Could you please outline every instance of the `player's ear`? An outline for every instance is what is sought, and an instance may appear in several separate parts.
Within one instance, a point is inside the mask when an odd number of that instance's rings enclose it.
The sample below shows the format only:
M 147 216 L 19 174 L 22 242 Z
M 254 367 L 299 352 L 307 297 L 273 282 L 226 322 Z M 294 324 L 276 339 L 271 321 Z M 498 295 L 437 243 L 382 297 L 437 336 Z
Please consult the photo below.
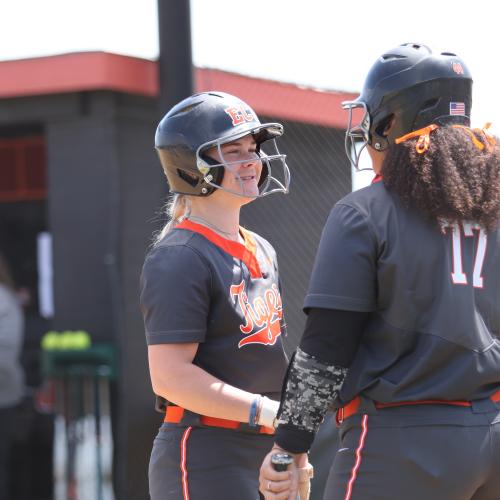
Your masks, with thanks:
M 383 136 L 386 137 L 388 136 L 393 126 L 395 121 L 395 117 L 394 115 L 390 115 L 388 118 L 387 122 L 384 127 L 383 130 Z
M 391 114 L 380 121 L 380 122 L 376 128 L 376 133 L 381 136 L 386 137 L 388 136 L 393 126 L 395 121 L 395 117 L 394 114 Z

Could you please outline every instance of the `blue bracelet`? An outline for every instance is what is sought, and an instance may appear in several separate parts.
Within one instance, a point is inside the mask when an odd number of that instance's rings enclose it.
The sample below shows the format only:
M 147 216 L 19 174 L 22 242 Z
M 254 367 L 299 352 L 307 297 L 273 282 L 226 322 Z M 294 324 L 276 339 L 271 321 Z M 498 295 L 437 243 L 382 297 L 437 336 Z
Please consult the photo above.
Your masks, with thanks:
M 257 423 L 256 422 L 256 417 L 259 399 L 261 398 L 257 397 L 253 400 L 253 401 L 250 408 L 249 419 L 249 426 L 254 427 L 256 427 Z

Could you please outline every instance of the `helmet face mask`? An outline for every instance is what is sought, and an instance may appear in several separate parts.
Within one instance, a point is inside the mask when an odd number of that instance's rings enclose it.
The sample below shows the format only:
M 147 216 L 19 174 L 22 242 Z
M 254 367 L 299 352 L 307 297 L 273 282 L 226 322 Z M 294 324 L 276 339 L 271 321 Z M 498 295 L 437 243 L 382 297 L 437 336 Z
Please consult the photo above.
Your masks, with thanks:
M 356 169 L 360 171 L 365 170 L 370 170 L 365 168 L 361 169 L 358 167 L 361 155 L 366 146 L 370 141 L 370 116 L 366 104 L 361 101 L 356 100 L 354 101 L 347 101 L 342 103 L 342 108 L 349 111 L 348 122 L 345 138 L 345 152 L 351 164 L 356 166 Z M 362 114 L 360 118 L 356 110 L 360 110 Z
M 370 69 L 360 96 L 354 101 L 343 103 L 343 108 L 349 110 L 349 122 L 346 133 L 346 153 L 352 165 L 358 170 L 360 153 L 364 146 L 369 145 L 378 151 L 384 151 L 394 143 L 396 138 L 434 123 L 440 125 L 454 124 L 469 125 L 472 99 L 472 78 L 463 61 L 454 54 L 447 52 L 434 54 L 426 45 L 409 43 L 400 45 L 382 55 Z M 353 112 L 358 108 L 364 109 L 364 116 L 356 123 L 353 119 Z
M 204 181 L 210 186 L 246 198 L 256 198 L 279 192 L 287 193 L 290 181 L 290 173 L 285 161 L 285 156 L 279 152 L 275 139 L 271 139 L 266 142 L 266 148 L 274 150 L 272 154 L 268 154 L 263 151 L 261 144 L 256 144 L 256 153 L 249 153 L 247 158 L 236 160 L 228 159 L 224 153 L 223 146 L 229 144 L 241 138 L 239 134 L 235 136 L 231 136 L 201 145 L 196 154 L 198 170 L 202 173 Z M 258 193 L 254 193 L 248 190 L 240 174 L 240 166 L 250 162 L 258 162 L 260 166 L 260 177 L 258 181 Z M 231 189 L 224 186 L 222 182 L 228 171 L 238 183 L 238 189 Z M 213 148 L 216 150 L 219 161 L 207 156 L 206 151 Z M 273 175 L 273 165 L 281 170 L 281 175 L 277 174 Z
M 191 96 L 173 107 L 161 121 L 156 132 L 155 145 L 169 183 L 170 192 L 198 196 L 210 196 L 217 188 L 246 198 L 255 198 L 278 192 L 288 192 L 290 177 L 289 170 L 285 160 L 286 156 L 279 152 L 275 139 L 283 134 L 282 124 L 274 123 L 261 124 L 255 113 L 246 103 L 231 95 L 220 92 L 206 92 Z M 262 165 L 258 192 L 250 195 L 243 180 L 239 179 L 239 189 L 229 189 L 223 186 L 224 173 L 229 172 L 238 180 L 239 164 L 258 160 Z M 255 140 L 257 157 L 230 161 L 224 156 L 223 146 L 249 135 Z M 264 143 L 273 147 L 273 154 L 267 154 L 261 149 Z M 212 158 L 206 153 L 214 148 L 217 154 L 218 160 Z

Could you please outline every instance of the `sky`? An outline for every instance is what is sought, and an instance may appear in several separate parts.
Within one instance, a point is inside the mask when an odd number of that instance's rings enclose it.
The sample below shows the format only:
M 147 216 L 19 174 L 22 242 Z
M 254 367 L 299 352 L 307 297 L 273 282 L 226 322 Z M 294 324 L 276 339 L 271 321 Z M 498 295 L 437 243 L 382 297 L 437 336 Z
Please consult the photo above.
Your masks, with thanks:
M 217 68 L 249 75 L 324 89 L 356 92 L 361 89 L 365 75 L 380 54 L 402 42 L 422 42 L 437 50 L 455 52 L 465 61 L 474 78 L 472 125 L 478 126 L 489 120 L 500 124 L 500 101 L 496 96 L 498 66 L 496 60 L 500 43 L 500 3 L 496 0 L 471 1 L 455 0 L 422 0 L 415 2 L 388 0 L 372 1 L 306 0 L 191 0 L 193 62 L 196 66 Z M 151 59 L 158 58 L 157 0 L 0 0 L 0 61 L 87 50 L 101 50 Z

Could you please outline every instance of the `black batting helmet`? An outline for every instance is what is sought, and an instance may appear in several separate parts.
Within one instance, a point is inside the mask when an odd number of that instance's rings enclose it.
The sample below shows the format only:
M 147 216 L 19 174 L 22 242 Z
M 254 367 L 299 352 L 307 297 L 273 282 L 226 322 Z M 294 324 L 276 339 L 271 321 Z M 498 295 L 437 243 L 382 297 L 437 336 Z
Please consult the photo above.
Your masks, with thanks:
M 456 54 L 449 52 L 433 53 L 428 46 L 412 43 L 405 43 L 381 55 L 368 73 L 362 92 L 356 100 L 343 103 L 343 108 L 349 110 L 349 122 L 346 134 L 346 152 L 352 164 L 357 168 L 360 153 L 365 144 L 370 144 L 375 150 L 383 151 L 399 137 L 433 123 L 443 125 L 453 123 L 469 126 L 472 101 L 472 76 L 464 63 Z M 364 115 L 358 124 L 353 124 L 353 111 L 357 108 L 364 110 Z M 388 134 L 383 133 L 392 120 L 392 126 Z
M 208 196 L 221 186 L 225 168 L 231 165 L 224 160 L 220 146 L 250 134 L 254 137 L 263 167 L 259 183 L 259 196 L 276 192 L 288 192 L 289 172 L 285 160 L 285 156 L 279 153 L 274 140 L 283 134 L 283 126 L 278 123 L 261 123 L 252 108 L 239 98 L 223 92 L 211 91 L 196 94 L 185 99 L 173 107 L 159 123 L 155 137 L 155 145 L 172 193 L 185 194 L 196 196 Z M 283 170 L 283 181 L 272 176 L 271 164 L 278 162 Z M 205 154 L 207 150 L 214 147 L 219 148 L 222 163 L 217 162 Z M 275 154 L 265 154 L 261 149 L 261 144 L 269 140 L 274 144 Z M 276 188 L 270 187 L 274 181 Z

